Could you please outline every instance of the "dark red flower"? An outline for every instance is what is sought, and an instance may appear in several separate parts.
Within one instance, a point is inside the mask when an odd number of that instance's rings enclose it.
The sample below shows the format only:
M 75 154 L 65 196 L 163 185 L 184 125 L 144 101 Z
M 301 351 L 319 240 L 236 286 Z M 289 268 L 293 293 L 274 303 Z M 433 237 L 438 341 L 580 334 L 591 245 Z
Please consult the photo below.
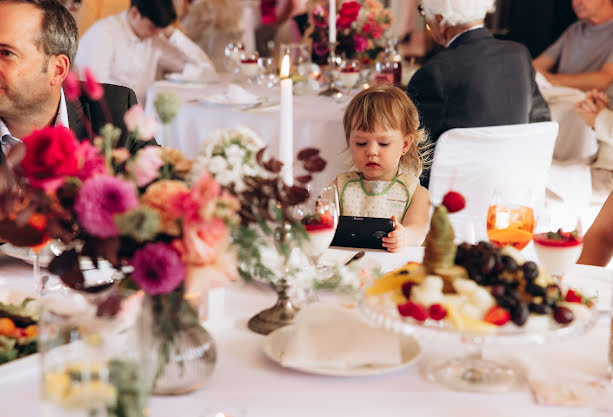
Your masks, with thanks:
M 443 197 L 442 205 L 446 207 L 449 213 L 453 213 L 461 210 L 465 207 L 466 203 L 465 198 L 459 193 L 454 191 L 450 191 Z
M 317 56 L 323 56 L 329 53 L 330 50 L 327 41 L 323 41 L 325 42 L 314 43 L 313 47 L 314 51 Z
M 43 188 L 46 192 L 54 191 L 64 183 L 66 177 L 76 175 L 78 171 L 77 149 L 79 144 L 73 132 L 65 127 L 57 126 L 55 127 L 48 127 L 34 132 L 22 140 L 26 146 L 26 154 L 21 162 L 21 166 L 32 187 Z
M 342 4 L 337 20 L 336 24 L 339 29 L 346 29 L 350 28 L 352 23 L 357 19 L 359 11 L 361 6 L 358 2 L 354 1 L 349 1 Z

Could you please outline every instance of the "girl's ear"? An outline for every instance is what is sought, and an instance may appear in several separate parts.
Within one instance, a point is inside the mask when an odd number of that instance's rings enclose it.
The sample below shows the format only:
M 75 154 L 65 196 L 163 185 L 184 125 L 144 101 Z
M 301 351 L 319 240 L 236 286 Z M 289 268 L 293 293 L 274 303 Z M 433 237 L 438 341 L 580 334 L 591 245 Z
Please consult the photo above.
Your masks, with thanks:
M 414 137 L 414 135 L 413 134 L 409 134 L 404 137 L 402 152 L 402 155 L 406 154 L 410 148 L 412 144 Z

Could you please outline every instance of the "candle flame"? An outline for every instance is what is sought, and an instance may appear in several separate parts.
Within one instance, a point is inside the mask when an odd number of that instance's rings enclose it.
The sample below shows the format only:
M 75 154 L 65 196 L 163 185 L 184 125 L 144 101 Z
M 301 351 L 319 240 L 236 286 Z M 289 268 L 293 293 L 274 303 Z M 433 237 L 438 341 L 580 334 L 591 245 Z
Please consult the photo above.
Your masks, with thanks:
M 290 63 L 290 59 L 289 55 L 285 55 L 282 61 L 280 76 L 282 78 L 287 78 L 289 75 Z

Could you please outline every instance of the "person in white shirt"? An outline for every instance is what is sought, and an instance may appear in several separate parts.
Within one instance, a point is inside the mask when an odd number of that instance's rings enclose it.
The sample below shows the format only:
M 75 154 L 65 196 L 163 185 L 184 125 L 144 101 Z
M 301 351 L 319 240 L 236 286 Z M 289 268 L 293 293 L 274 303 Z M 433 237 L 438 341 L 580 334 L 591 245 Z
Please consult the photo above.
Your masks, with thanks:
M 81 38 L 76 58 L 76 67 L 81 70 L 86 67 L 90 68 L 99 81 L 129 87 L 135 91 L 140 103 L 144 103 L 147 88 L 151 85 L 160 72 L 182 72 L 196 78 L 215 77 L 215 70 L 209 58 L 199 47 L 180 31 L 170 26 L 177 18 L 172 0 L 131 0 L 131 7 L 120 14 L 111 16 L 96 22 Z
M 601 197 L 609 194 L 613 188 L 613 109 L 610 108 L 610 99 L 604 92 L 597 90 L 593 90 L 588 92 L 584 100 L 576 103 L 576 110 L 579 115 L 587 125 L 594 129 L 595 135 L 598 141 L 598 151 L 596 159 L 591 166 L 592 181 L 594 194 Z

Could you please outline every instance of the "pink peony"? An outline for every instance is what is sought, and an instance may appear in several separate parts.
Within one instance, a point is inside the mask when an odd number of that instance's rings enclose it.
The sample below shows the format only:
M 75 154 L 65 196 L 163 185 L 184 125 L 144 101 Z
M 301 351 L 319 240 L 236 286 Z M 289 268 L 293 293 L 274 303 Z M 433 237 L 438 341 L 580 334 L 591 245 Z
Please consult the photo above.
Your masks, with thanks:
M 127 166 L 127 170 L 135 178 L 137 186 L 143 187 L 159 177 L 159 169 L 164 163 L 160 155 L 162 148 L 155 146 L 148 146 L 139 150 L 136 154 L 134 159 L 128 162 Z
M 93 100 L 97 101 L 102 99 L 104 95 L 104 91 L 101 85 L 97 81 L 95 77 L 90 69 L 86 67 L 84 70 L 85 82 L 84 89 L 88 96 Z
M 188 192 L 175 193 L 170 199 L 169 204 L 169 212 L 176 217 L 183 217 L 185 225 L 201 224 L 209 219 L 213 213 L 214 207 L 214 200 L 220 195 L 221 189 L 220 185 L 206 170 L 201 177 Z
M 141 105 L 133 105 L 124 115 L 124 122 L 129 131 L 134 132 L 139 140 L 147 140 L 152 139 L 159 127 L 155 117 L 147 117 Z
M 81 93 L 80 87 L 80 83 L 76 74 L 71 70 L 64 81 L 63 88 L 66 98 L 70 101 L 74 101 L 78 100 Z
M 355 34 L 353 38 L 356 52 L 359 53 L 363 52 L 367 50 L 368 43 L 368 39 L 361 35 L 357 34 Z
M 85 182 L 80 190 L 75 202 L 74 208 L 77 215 L 78 219 L 85 230 L 92 235 L 103 238 L 110 238 L 118 235 L 118 230 L 114 220 L 114 215 L 123 213 L 138 206 L 138 200 L 135 188 L 132 184 L 118 178 L 104 175 L 101 175 L 90 178 Z
M 103 175 L 107 174 L 107 169 L 106 162 L 103 156 L 96 147 L 91 145 L 89 141 L 84 140 L 79 145 L 76 151 L 76 154 L 79 161 L 79 171 L 76 176 L 83 182 L 92 177 L 99 175 Z
M 165 243 L 158 242 L 156 243 L 149 243 L 135 253 L 131 263 L 134 268 L 132 275 L 132 280 L 141 288 L 150 295 L 168 294 L 177 288 L 183 281 L 186 275 L 186 269 L 180 258 L 178 253 Z

